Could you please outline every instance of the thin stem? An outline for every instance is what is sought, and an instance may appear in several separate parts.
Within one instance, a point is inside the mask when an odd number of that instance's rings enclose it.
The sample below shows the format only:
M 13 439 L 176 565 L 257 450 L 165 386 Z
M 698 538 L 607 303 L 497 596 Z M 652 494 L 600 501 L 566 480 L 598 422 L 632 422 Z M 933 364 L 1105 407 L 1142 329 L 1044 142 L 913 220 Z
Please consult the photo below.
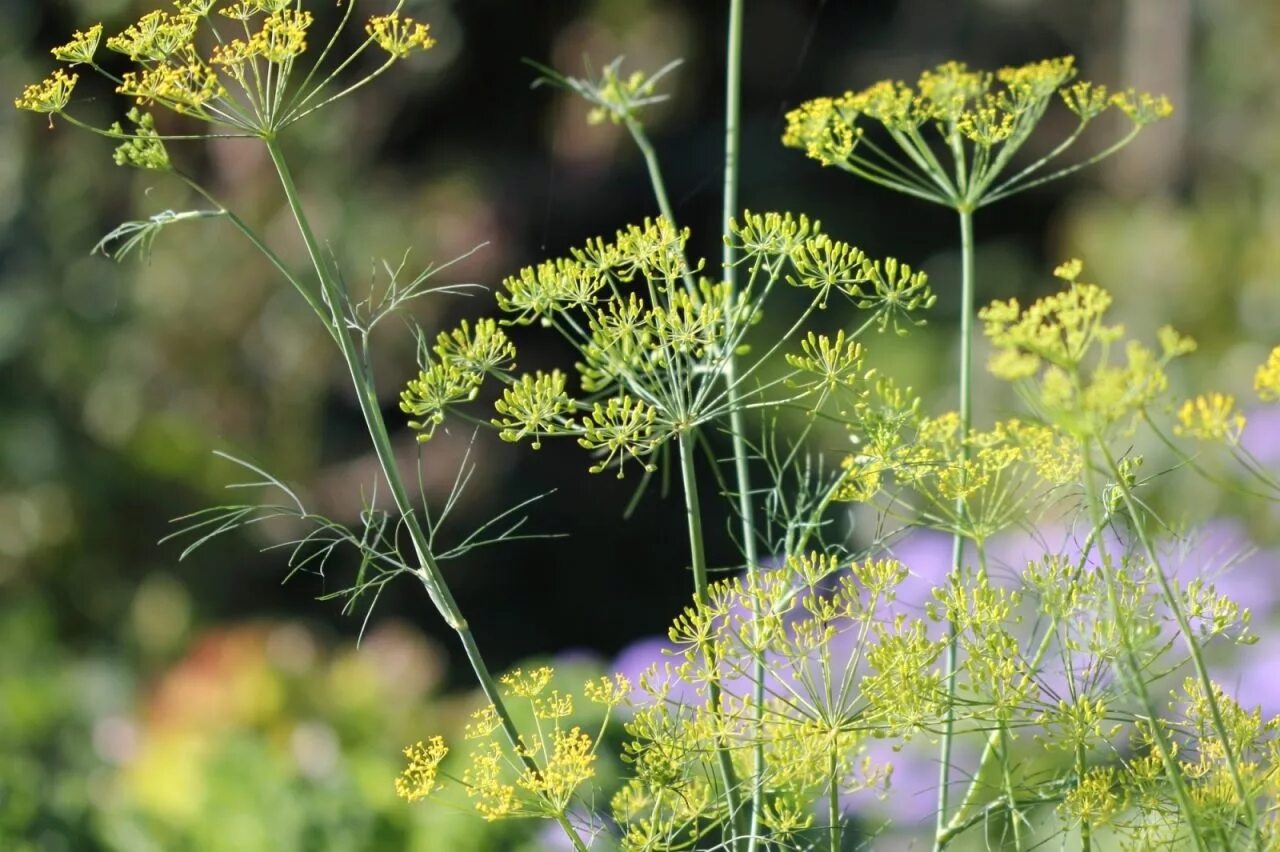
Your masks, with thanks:
M 327 317 L 328 312 L 317 298 L 316 294 L 306 287 L 288 268 L 280 257 L 236 214 L 225 206 L 201 185 L 180 171 L 175 170 L 175 174 L 192 189 L 218 208 L 228 219 L 301 295 L 305 299 L 312 310 L 322 317 Z M 326 330 L 336 339 L 336 333 L 331 325 L 326 322 Z
M 628 118 L 626 125 L 643 157 L 648 171 L 652 188 L 662 216 L 675 227 L 677 221 L 674 216 L 667 193 L 659 162 L 655 150 L 639 122 Z M 686 262 L 682 276 L 686 287 L 691 293 L 696 289 L 691 273 Z
M 959 394 L 960 433 L 962 437 L 959 462 L 962 467 L 968 462 L 969 450 L 967 439 L 972 419 L 971 378 L 972 369 L 974 282 L 974 249 L 972 211 L 963 207 L 958 211 L 960 220 L 962 264 L 961 275 L 961 304 Z M 948 625 L 948 642 L 946 654 L 946 678 L 947 704 L 940 745 L 939 783 L 935 841 L 935 850 L 941 850 L 950 838 L 948 827 L 949 788 L 954 732 L 954 713 L 956 674 L 958 661 L 957 628 L 953 620 Z M 953 537 L 952 566 L 956 571 L 962 567 L 966 541 L 958 531 Z M 957 519 L 963 519 L 964 507 L 962 499 L 955 504 Z
M 1126 477 L 1122 475 L 1118 463 L 1104 443 L 1099 441 L 1099 448 L 1116 483 L 1135 531 L 1146 555 L 1152 566 L 1165 601 L 1171 610 L 1183 635 L 1196 675 L 1208 706 L 1214 731 L 1220 740 L 1236 794 L 1248 820 L 1248 826 L 1253 836 L 1253 845 L 1259 852 L 1263 851 L 1263 841 L 1259 831 L 1256 807 L 1243 779 L 1238 758 L 1225 725 L 1211 679 L 1202 652 L 1184 608 L 1162 567 L 1153 543 L 1139 512 Z
M 691 566 L 696 598 L 699 604 L 705 606 L 709 604 L 709 584 L 695 463 L 696 435 L 692 429 L 686 429 L 680 433 L 678 441 L 682 483 L 685 499 Z M 736 830 L 736 824 L 742 815 L 737 782 L 725 741 L 722 735 L 717 746 L 717 762 L 725 792 L 731 826 Z M 708 644 L 701 648 L 708 668 L 708 700 L 717 718 L 722 713 L 721 690 L 715 674 L 718 664 L 713 647 Z
M 990 733 L 976 768 L 971 777 L 968 788 L 959 806 L 940 836 L 943 846 L 957 835 L 968 819 L 983 787 L 983 779 L 987 768 L 995 757 L 999 746 L 1001 729 L 997 728 Z M 1054 613 L 1027 667 L 1029 671 L 1036 672 L 1048 651 L 1057 630 L 1060 618 Z M 1082 572 L 1101 532 L 1100 528 L 1095 527 L 1090 530 L 1082 547 L 1079 557 L 1067 579 L 1068 583 L 1074 582 Z M 1110 523 L 1110 514 L 1105 514 L 1103 523 Z
M 1190 833 L 1198 849 L 1205 850 L 1205 842 L 1196 825 L 1195 807 L 1186 788 L 1182 771 L 1158 714 L 1158 710 L 1142 678 L 1142 669 L 1132 643 L 1132 636 L 1118 596 L 1116 578 L 1100 531 L 1098 543 L 1100 569 L 1107 592 L 1108 600 L 1121 642 L 1124 657 L 1118 666 L 1122 679 L 1139 700 L 1151 726 L 1151 732 L 1175 798 L 1187 822 Z M 1081 446 L 1086 502 L 1093 527 L 1101 531 L 1104 524 L 1104 512 L 1095 482 L 1091 442 L 1085 439 Z
M 371 371 L 352 337 L 342 310 L 347 301 L 345 290 L 326 260 L 308 219 L 291 172 L 276 139 L 269 137 L 264 140 L 277 172 L 286 198 L 319 280 L 330 311 L 320 316 L 333 331 L 354 385 L 361 410 L 385 479 L 415 550 L 419 565 L 416 573 L 441 616 L 458 635 L 469 663 L 487 699 L 495 708 L 508 741 L 531 772 L 540 772 L 532 758 L 521 751 L 518 731 L 484 659 L 436 561 L 403 482 L 380 408 Z M 575 829 L 566 820 L 561 823 L 577 850 L 587 849 Z

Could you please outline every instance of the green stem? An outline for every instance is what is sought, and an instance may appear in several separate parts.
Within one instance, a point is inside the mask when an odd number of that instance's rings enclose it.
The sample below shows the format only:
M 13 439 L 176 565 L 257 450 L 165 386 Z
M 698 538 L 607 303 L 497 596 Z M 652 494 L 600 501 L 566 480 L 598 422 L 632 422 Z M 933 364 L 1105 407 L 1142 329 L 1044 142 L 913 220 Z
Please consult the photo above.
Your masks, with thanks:
M 959 397 L 960 433 L 962 437 L 959 462 L 963 466 L 968 460 L 969 448 L 966 440 L 972 423 L 972 401 L 971 394 L 974 298 L 974 248 L 972 212 L 969 208 L 959 208 L 961 239 L 961 291 Z M 948 832 L 949 785 L 954 735 L 954 709 L 956 672 L 958 661 L 957 626 L 952 620 L 948 625 L 948 642 L 946 654 L 946 676 L 947 704 L 940 745 L 939 786 L 934 849 L 941 850 L 951 836 Z M 966 540 L 957 532 L 953 538 L 952 567 L 956 571 L 962 567 Z M 956 507 L 957 520 L 963 520 L 964 503 L 958 499 Z
M 678 439 L 682 484 L 685 498 L 691 565 L 696 598 L 699 604 L 705 606 L 709 604 L 709 583 L 695 465 L 696 435 L 690 428 L 682 431 Z M 722 734 L 717 745 L 717 762 L 722 781 L 732 829 L 737 832 L 737 824 L 742 815 L 738 786 L 727 745 Z M 716 677 L 718 663 L 713 646 L 708 643 L 700 649 L 706 659 L 708 670 L 708 700 L 717 718 L 722 714 L 722 693 Z M 739 848 L 736 840 L 725 848 Z
M 957 835 L 970 817 L 979 795 L 984 786 L 983 780 L 987 769 L 996 755 L 1000 743 L 1001 729 L 997 728 L 990 733 L 970 781 L 969 786 L 956 811 L 950 819 L 945 829 L 939 836 L 939 841 L 943 846 Z M 1051 619 L 1028 665 L 1028 670 L 1034 672 L 1039 671 L 1040 665 L 1048 651 L 1058 628 L 1059 618 L 1055 613 Z M 1074 582 L 1083 571 L 1101 530 L 1095 528 L 1090 530 L 1082 547 L 1079 558 L 1067 580 L 1068 584 Z M 1110 514 L 1104 516 L 1104 522 L 1110 522 Z
M 1100 569 L 1107 592 L 1108 600 L 1121 642 L 1124 657 L 1118 666 L 1122 681 L 1128 681 L 1127 685 L 1141 703 L 1143 712 L 1150 721 L 1152 734 L 1169 782 L 1197 849 L 1205 850 L 1205 842 L 1197 828 L 1195 808 L 1186 787 L 1182 771 L 1158 714 L 1158 710 L 1142 678 L 1142 668 L 1132 644 L 1131 628 L 1121 606 L 1113 567 L 1107 554 L 1102 531 L 1105 522 L 1103 507 L 1095 484 L 1091 443 L 1086 439 L 1081 445 L 1086 502 L 1092 526 L 1099 531 L 1098 547 Z
M 731 304 L 737 288 L 735 249 L 731 238 L 731 221 L 738 211 L 740 165 L 741 77 L 744 10 L 744 0 L 729 0 L 725 81 L 725 153 L 722 213 L 722 273 L 728 288 L 727 298 Z M 760 570 L 749 464 L 749 453 L 745 437 L 745 412 L 741 409 L 737 375 L 737 357 L 731 352 L 723 370 L 727 388 L 731 445 L 736 483 L 738 510 L 744 560 L 748 574 Z M 754 741 L 751 785 L 751 805 L 747 852 L 755 852 L 760 834 L 763 802 L 764 744 L 761 734 L 763 706 L 765 698 L 765 665 L 763 655 L 756 655 L 753 673 L 754 699 L 750 720 L 754 729 Z
M 1254 802 L 1243 780 L 1238 759 L 1227 731 L 1202 652 L 1184 608 L 1163 569 L 1152 541 L 1133 498 L 1129 484 L 1119 469 L 1119 465 L 1104 443 L 1099 441 L 1100 450 L 1111 474 L 1116 482 L 1127 512 L 1144 551 L 1154 570 L 1163 598 L 1173 613 L 1186 644 L 1196 676 L 1210 710 L 1212 726 L 1221 743 L 1236 794 L 1248 820 L 1248 826 L 1253 836 L 1253 847 L 1260 852 L 1264 849 Z
M 829 757 L 829 777 L 828 814 L 829 821 L 828 838 L 829 852 L 840 852 L 842 845 L 842 826 L 840 813 L 837 756 L 837 744 L 833 741 L 831 745 L 831 753 Z
M 413 544 L 419 567 L 416 573 L 441 616 L 458 635 L 472 669 L 488 701 L 494 706 L 507 739 L 531 771 L 539 771 L 532 758 L 521 753 L 519 733 L 476 643 L 474 637 L 451 592 L 432 552 L 401 477 L 377 397 L 372 375 L 351 335 L 343 309 L 348 297 L 324 256 L 304 210 L 296 185 L 277 141 L 269 137 L 264 140 L 329 307 L 330 315 L 320 314 L 333 331 L 357 393 L 359 404 L 379 462 L 400 516 Z M 577 850 L 586 850 L 585 845 L 567 819 L 561 824 Z
M 1087 770 L 1085 750 L 1083 744 L 1078 744 L 1075 749 L 1076 775 L 1076 784 L 1080 785 L 1084 780 Z M 1081 852 L 1091 852 L 1092 846 L 1091 829 L 1088 819 L 1083 819 L 1080 826 Z

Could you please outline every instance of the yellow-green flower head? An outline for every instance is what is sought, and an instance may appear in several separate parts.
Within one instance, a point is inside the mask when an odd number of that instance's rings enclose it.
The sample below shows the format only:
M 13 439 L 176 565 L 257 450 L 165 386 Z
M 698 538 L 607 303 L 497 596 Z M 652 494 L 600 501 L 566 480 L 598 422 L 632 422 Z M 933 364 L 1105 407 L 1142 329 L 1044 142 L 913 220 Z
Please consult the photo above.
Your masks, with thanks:
M 166 172 L 172 168 L 165 144 L 158 137 L 153 116 L 134 107 L 128 112 L 127 117 L 134 126 L 132 133 L 127 134 L 122 125 L 118 121 L 112 125 L 111 132 L 119 136 L 132 135 L 116 149 L 114 156 L 115 162 L 119 165 Z
M 730 220 L 730 235 L 725 238 L 731 242 L 736 236 L 736 245 L 742 249 L 744 257 L 789 255 L 812 234 L 821 231 L 821 223 L 816 220 L 812 222 L 804 214 L 794 218 L 790 213 L 772 212 L 757 214 L 748 210 L 743 212 L 742 221 Z
M 554 674 L 554 670 L 546 665 L 526 672 L 518 668 L 502 676 L 499 681 L 507 688 L 508 694 L 518 697 L 531 699 L 543 692 L 550 683 Z
M 1082 121 L 1087 122 L 1092 120 L 1114 104 L 1112 97 L 1105 85 L 1098 85 L 1085 81 L 1081 81 L 1060 90 L 1060 95 L 1067 108 L 1078 116 Z
M 995 101 L 988 101 L 984 106 L 962 113 L 957 120 L 957 128 L 962 135 L 981 146 L 990 147 L 1007 139 L 1012 135 L 1015 128 L 1015 115 L 1002 109 Z
M 656 411 L 653 407 L 628 395 L 610 398 L 605 404 L 595 403 L 591 413 L 582 419 L 583 436 L 578 443 L 587 450 L 604 450 L 605 456 L 601 461 L 589 468 L 591 473 L 601 473 L 617 458 L 619 480 L 624 476 L 623 463 L 628 456 L 640 462 L 647 471 L 655 470 L 653 465 L 644 462 L 643 458 L 655 448 L 657 441 L 653 436 Z
M 437 42 L 429 33 L 429 24 L 420 23 L 410 18 L 401 16 L 396 12 L 387 15 L 372 17 L 366 25 L 366 31 L 371 39 L 394 58 L 402 59 L 417 51 L 425 51 L 431 49 Z
M 436 782 L 439 766 L 449 750 L 441 737 L 435 736 L 425 743 L 419 742 L 405 748 L 403 752 L 409 764 L 395 782 L 395 787 L 397 795 L 411 802 L 424 798 L 441 787 Z
M 61 113 L 67 105 L 78 80 L 78 74 L 68 74 L 60 68 L 42 82 L 26 86 L 22 94 L 14 102 L 16 108 L 40 113 L 53 114 Z
M 262 54 L 263 42 L 259 39 L 251 38 L 248 42 L 238 39 L 233 40 L 214 46 L 209 61 L 211 65 L 221 67 L 238 79 L 242 76 L 248 63 Z
M 163 61 L 179 51 L 191 45 L 199 19 L 195 16 L 182 14 L 174 15 L 162 10 L 157 10 L 143 16 L 139 21 L 119 34 L 107 39 L 106 44 L 109 49 L 123 54 L 135 61 L 144 60 Z
M 1013 99 L 1018 103 L 1038 101 L 1048 98 L 1076 76 L 1073 56 L 1066 56 L 1029 63 L 1021 66 L 1001 68 L 996 75 L 997 79 L 1007 87 Z
M 417 378 L 409 381 L 401 396 L 400 407 L 402 411 L 422 419 L 409 421 L 408 425 L 421 433 L 418 437 L 419 442 L 426 442 L 433 436 L 435 428 L 444 421 L 446 409 L 451 405 L 472 400 L 476 397 L 483 375 L 448 363 L 437 363 L 420 372 Z
M 85 31 L 76 31 L 69 43 L 53 48 L 51 52 L 55 59 L 75 65 L 82 63 L 88 64 L 92 63 L 101 39 L 103 28 L 103 24 L 96 24 Z
M 588 701 L 609 707 L 613 707 L 625 701 L 631 695 L 632 685 L 630 679 L 622 674 L 615 674 L 613 678 L 605 676 L 585 682 L 583 692 Z
M 305 51 L 307 47 L 306 34 L 313 21 L 312 15 L 308 12 L 285 8 L 271 13 L 264 19 L 261 30 L 252 37 L 256 44 L 258 53 L 270 62 L 278 64 L 290 61 Z
M 859 377 L 863 359 L 863 347 L 855 340 L 846 341 L 843 329 L 838 331 L 834 341 L 826 335 L 815 335 L 811 330 L 801 344 L 801 354 L 789 353 L 785 355 L 785 361 L 795 369 L 817 375 L 820 386 L 833 391 L 837 386 L 854 384 Z
M 599 105 L 591 110 L 588 115 L 588 123 L 599 124 L 608 119 L 616 124 L 634 116 L 636 107 L 654 96 L 656 80 L 647 76 L 643 71 L 638 70 L 634 71 L 624 79 L 620 74 L 617 63 L 604 67 L 601 81 L 598 85 L 595 92 Z
M 533 437 L 532 446 L 534 450 L 541 448 L 541 437 L 563 431 L 565 417 L 575 405 L 566 392 L 566 375 L 558 369 L 548 373 L 537 371 L 534 375 L 526 374 L 505 389 L 502 397 L 493 404 L 500 417 L 493 418 L 492 423 L 501 430 L 498 435 L 502 440 L 515 443 L 526 437 Z
M 117 90 L 120 94 L 135 98 L 138 104 L 143 105 L 158 102 L 178 112 L 201 115 L 205 104 L 227 94 L 214 69 L 197 61 L 182 65 L 156 65 L 143 71 L 125 73 Z
M 174 6 L 178 9 L 179 14 L 203 18 L 207 17 L 220 0 L 175 0 Z
M 1206 441 L 1237 443 L 1247 422 L 1245 416 L 1236 409 L 1234 396 L 1215 392 L 1200 395 L 1185 402 L 1178 412 L 1178 423 L 1175 427 L 1175 433 Z
M 234 20 L 247 21 L 263 12 L 261 4 L 255 0 L 241 0 L 219 10 L 219 14 L 227 18 Z
M 1280 345 L 1272 349 L 1266 362 L 1257 369 L 1254 379 L 1254 389 L 1263 401 L 1271 401 L 1280 400 Z
M 1174 108 L 1168 98 L 1130 89 L 1112 96 L 1112 103 L 1119 109 L 1136 125 L 1143 126 L 1171 116 Z
M 944 120 L 955 120 L 965 109 L 968 104 L 981 98 L 991 85 L 991 73 L 969 70 L 966 63 L 951 61 L 921 73 L 917 85 L 921 98 L 927 103 L 931 117 Z
M 489 704 L 471 713 L 471 721 L 464 726 L 464 737 L 469 740 L 487 737 L 501 726 L 501 718 L 497 712 L 495 705 Z

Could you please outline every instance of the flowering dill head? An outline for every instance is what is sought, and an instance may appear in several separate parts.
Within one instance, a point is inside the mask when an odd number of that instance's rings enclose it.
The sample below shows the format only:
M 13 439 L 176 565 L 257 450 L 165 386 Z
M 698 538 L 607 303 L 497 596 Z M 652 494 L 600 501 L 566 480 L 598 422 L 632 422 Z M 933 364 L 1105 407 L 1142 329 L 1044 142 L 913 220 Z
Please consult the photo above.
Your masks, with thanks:
M 72 93 L 79 78 L 79 74 L 68 74 L 61 70 L 55 70 L 52 75 L 40 83 L 26 86 L 22 93 L 14 102 L 17 109 L 53 115 L 62 112 L 68 104 Z
M 424 798 L 441 787 L 436 781 L 440 764 L 449 751 L 442 737 L 433 737 L 425 743 L 419 742 L 404 749 L 404 754 L 408 761 L 408 765 L 396 780 L 395 785 L 397 795 L 411 802 Z
M 103 33 L 103 25 L 99 23 L 92 26 L 86 31 L 76 31 L 68 43 L 52 49 L 51 52 L 55 59 L 72 64 L 92 64 Z
M 338 51 L 342 32 L 352 20 L 352 5 L 347 3 L 336 32 L 326 35 L 325 47 L 299 81 L 293 69 L 306 52 L 314 17 L 298 0 L 175 0 L 172 8 L 151 10 L 106 40 L 101 23 L 75 33 L 69 42 L 51 50 L 55 59 L 73 65 L 85 65 L 115 82 L 117 92 L 141 105 L 162 107 L 244 135 L 272 138 L 279 131 L 355 91 L 387 70 L 390 61 L 359 76 L 359 65 L 353 61 L 365 46 L 345 56 Z M 435 45 L 427 25 L 393 13 L 369 19 L 365 45 L 376 44 L 388 52 L 392 61 Z M 51 113 L 64 111 L 76 77 L 60 73 L 30 88 L 15 102 L 19 108 Z M 114 77 L 99 66 L 95 58 L 100 44 L 134 62 L 134 68 Z M 102 128 L 98 132 L 126 140 L 132 136 L 154 138 L 149 134 Z M 138 157 L 124 157 L 129 165 Z M 185 133 L 188 139 L 201 134 Z
M 1238 443 L 1246 423 L 1245 416 L 1236 409 L 1234 397 L 1222 393 L 1215 392 L 1200 395 L 1186 401 L 1178 410 L 1178 422 L 1174 430 L 1176 434 L 1185 435 L 1202 441 Z
M 371 39 L 394 58 L 403 59 L 415 52 L 429 50 L 436 44 L 436 40 L 429 35 L 429 25 L 417 22 L 410 18 L 400 16 L 398 12 L 387 15 L 372 17 L 366 25 L 366 31 Z
M 1272 349 L 1267 359 L 1256 371 L 1254 377 L 1254 388 L 1260 399 L 1264 401 L 1274 401 L 1280 399 L 1280 345 Z
M 809 100 L 788 113 L 782 144 L 801 150 L 824 166 L 833 166 L 892 189 L 926 200 L 969 211 L 1077 169 L 1079 165 L 1048 171 L 1048 164 L 1064 153 L 1099 115 L 1113 106 L 1131 120 L 1132 131 L 1103 152 L 1103 157 L 1127 143 L 1140 128 L 1168 116 L 1173 109 L 1166 98 L 1130 91 L 1112 95 L 1103 87 L 1075 80 L 1074 58 L 1067 56 L 989 72 L 969 69 L 963 62 L 949 62 L 921 74 L 914 88 L 897 81 L 881 81 L 863 90 Z M 1002 181 L 1015 153 L 1026 143 L 1055 99 L 1055 93 L 1078 120 L 1077 126 L 1049 155 Z M 888 137 L 885 145 L 866 135 L 872 125 L 878 125 Z
M 1038 414 L 1075 436 L 1103 436 L 1112 425 L 1136 418 L 1168 389 L 1165 367 L 1172 360 L 1195 350 L 1195 342 L 1168 328 L 1160 329 L 1158 352 L 1132 339 L 1123 343 L 1124 326 L 1106 324 L 1104 318 L 1112 303 L 1109 294 L 1097 285 L 1078 281 L 1082 266 L 1077 260 L 1061 265 L 1055 273 L 1069 283 L 1067 290 L 1039 300 L 1024 309 L 1015 300 L 997 301 L 978 312 L 986 334 L 995 349 L 988 368 L 1001 379 L 1029 382 Z

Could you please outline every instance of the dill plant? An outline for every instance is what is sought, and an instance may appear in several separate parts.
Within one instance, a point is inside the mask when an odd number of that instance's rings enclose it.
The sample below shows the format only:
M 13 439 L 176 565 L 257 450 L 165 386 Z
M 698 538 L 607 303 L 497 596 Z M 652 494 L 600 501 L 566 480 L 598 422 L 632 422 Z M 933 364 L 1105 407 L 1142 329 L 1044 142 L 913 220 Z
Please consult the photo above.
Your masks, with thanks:
M 232 530 L 283 515 L 306 525 L 287 562 L 292 570 L 320 567 L 349 547 L 357 565 L 348 605 L 411 574 L 459 638 L 486 699 L 464 731 L 465 751 L 435 736 L 408 747 L 396 791 L 408 801 L 454 795 L 469 801 L 482 819 L 550 819 L 575 849 L 844 849 L 860 841 L 845 819 L 843 796 L 865 789 L 894 794 L 892 764 L 875 759 L 872 744 L 936 740 L 942 757 L 935 849 L 966 835 L 1024 850 L 1061 836 L 1088 848 L 1275 848 L 1280 841 L 1280 723 L 1241 706 L 1207 675 L 1205 647 L 1250 640 L 1250 612 L 1198 578 L 1176 582 L 1163 564 L 1159 519 L 1144 498 L 1154 482 L 1130 447 L 1146 431 L 1197 476 L 1204 448 L 1222 448 L 1244 467 L 1256 496 L 1275 500 L 1280 482 L 1240 445 L 1244 421 L 1232 398 L 1215 391 L 1175 400 L 1166 369 L 1196 346 L 1169 328 L 1149 347 L 1106 320 L 1111 298 L 1073 260 L 1055 270 L 1063 291 L 1027 306 L 1001 300 L 974 312 L 973 211 L 1111 154 L 1171 108 L 1162 98 L 1075 82 L 1070 58 L 989 73 L 950 63 L 923 75 L 914 90 L 893 82 L 805 104 L 789 115 L 785 144 L 867 180 L 958 211 L 963 256 L 959 409 L 935 414 L 908 388 L 863 364 L 870 332 L 908 333 L 935 300 L 925 274 L 893 258 L 874 259 L 802 215 L 737 211 L 738 108 L 743 2 L 729 4 L 723 251 L 716 271 L 690 257 L 641 118 L 671 66 L 650 76 L 609 64 L 592 80 L 542 69 L 543 79 L 591 100 L 594 120 L 624 124 L 648 165 L 658 215 L 511 275 L 496 292 L 495 311 L 429 337 L 403 309 L 419 295 L 452 290 L 387 264 L 384 286 L 357 300 L 311 225 L 280 141 L 287 129 L 435 43 L 427 26 L 392 11 L 368 19 L 355 51 L 339 56 L 340 36 L 355 20 L 352 0 L 319 53 L 308 53 L 312 15 L 291 0 L 183 0 L 104 40 L 136 66 L 117 78 L 97 62 L 105 29 L 97 24 L 52 51 L 58 61 L 106 75 L 133 106 L 110 128 L 91 127 L 71 113 L 77 73 L 61 70 L 22 92 L 15 104 L 114 139 L 118 164 L 171 174 L 212 206 L 123 224 L 100 244 L 118 257 L 143 251 L 176 222 L 224 218 L 272 263 L 326 326 L 347 367 L 395 512 L 366 505 L 358 530 L 312 513 L 286 484 L 251 462 L 233 460 L 284 500 L 216 507 L 180 520 L 189 549 Z M 448 547 L 440 531 L 473 467 L 465 461 L 448 502 L 435 510 L 405 486 L 379 406 L 369 356 L 371 331 L 391 315 L 407 319 L 418 340 L 419 359 L 400 404 L 424 445 L 449 418 L 493 429 L 507 442 L 577 441 L 592 473 L 639 471 L 643 487 L 668 452 L 679 464 L 693 593 L 667 632 L 674 652 L 634 681 L 620 674 L 563 690 L 548 667 L 491 676 L 439 564 L 508 537 L 515 507 Z M 171 160 L 168 145 L 230 135 L 265 145 L 313 269 L 296 274 L 259 233 Z M 921 611 L 898 600 L 911 568 L 891 552 L 901 531 L 922 524 L 954 535 L 953 568 Z M 1049 548 L 1002 583 L 987 566 L 991 539 L 1054 514 L 1072 517 L 1087 531 L 1076 548 Z M 712 581 L 697 471 L 705 456 L 738 516 L 743 571 Z M 975 320 L 995 350 L 989 370 L 1020 388 L 1026 415 L 977 428 L 968 387 Z M 572 370 L 519 372 L 510 325 L 538 326 L 566 339 L 577 353 Z M 1079 118 L 1078 128 L 1027 167 L 1013 161 L 1056 96 Z M 1048 168 L 1108 108 L 1132 121 L 1128 134 L 1071 167 Z M 808 302 L 773 339 L 753 332 L 780 287 L 809 292 Z M 983 748 L 955 807 L 948 796 L 957 736 L 976 736 Z M 621 722 L 624 779 L 609 787 L 597 784 L 598 751 Z M 849 542 L 830 519 L 855 504 L 878 519 L 868 540 Z M 855 450 L 831 460 L 810 445 L 819 420 L 846 432 Z M 1261 400 L 1280 399 L 1280 346 L 1254 377 Z M 810 412 L 799 434 L 781 441 L 774 420 L 784 407 Z M 729 433 L 733 481 L 722 475 L 707 432 Z M 161 133 L 153 110 L 171 110 L 200 133 Z M 601 704 L 600 724 L 585 731 L 577 707 Z M 476 412 L 484 382 L 498 391 L 491 413 Z

